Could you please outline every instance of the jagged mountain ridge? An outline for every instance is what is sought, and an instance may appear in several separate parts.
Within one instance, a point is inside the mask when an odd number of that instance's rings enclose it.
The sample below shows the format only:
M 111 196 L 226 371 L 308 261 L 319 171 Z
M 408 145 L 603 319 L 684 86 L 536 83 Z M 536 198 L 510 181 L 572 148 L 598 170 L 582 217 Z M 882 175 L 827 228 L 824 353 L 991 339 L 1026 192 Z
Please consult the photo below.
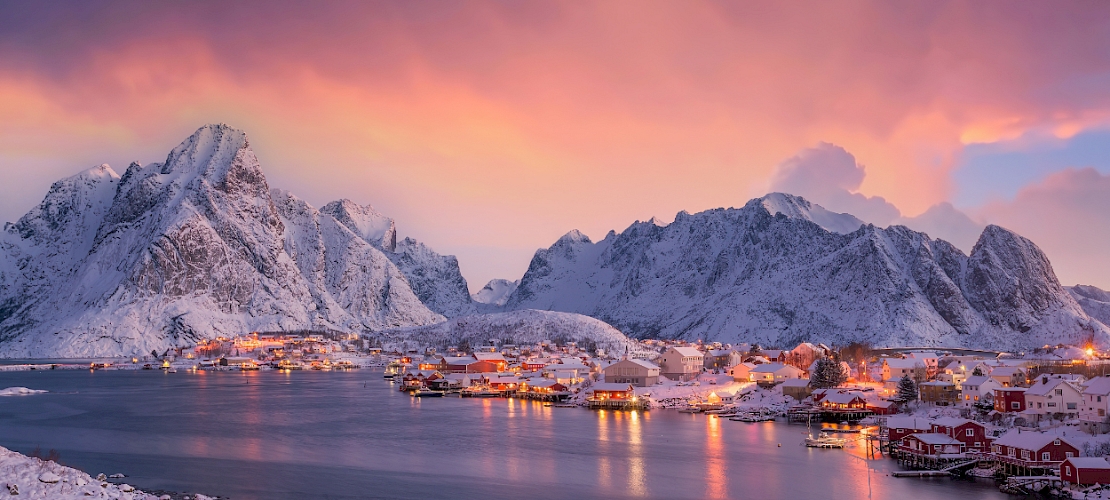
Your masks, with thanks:
M 520 280 L 512 281 L 501 279 L 493 279 L 486 284 L 481 290 L 472 295 L 473 302 L 495 306 L 504 306 L 510 296 L 520 284 Z
M 1068 291 L 1079 304 L 1087 314 L 1105 324 L 1110 325 L 1110 292 L 1105 291 L 1097 287 L 1089 285 L 1076 285 L 1071 287 L 1067 287 Z
M 536 252 L 527 272 L 505 306 L 509 309 L 536 309 L 575 312 L 599 318 L 634 336 L 755 342 L 784 347 L 803 340 L 839 344 L 862 340 L 875 345 L 967 346 L 1001 348 L 1017 348 L 1091 339 L 1107 345 L 1108 327 L 1089 317 L 1057 280 L 1046 257 L 1032 242 L 998 226 L 987 226 L 969 257 L 948 243 L 898 225 L 884 229 L 852 222 L 796 196 L 774 193 L 735 209 L 715 209 L 692 215 L 681 211 L 670 225 L 638 221 L 621 233 L 611 232 L 597 244 L 577 231 L 570 231 L 550 247 Z
M 244 133 L 225 125 L 204 126 L 170 153 L 164 163 L 132 164 L 121 178 L 105 165 L 55 183 L 40 205 L 0 233 L 0 357 L 69 357 L 148 353 L 210 337 L 260 330 L 323 328 L 357 331 L 441 322 L 445 318 L 424 306 L 402 272 L 382 250 L 392 226 L 349 224 L 284 192 L 271 191 Z

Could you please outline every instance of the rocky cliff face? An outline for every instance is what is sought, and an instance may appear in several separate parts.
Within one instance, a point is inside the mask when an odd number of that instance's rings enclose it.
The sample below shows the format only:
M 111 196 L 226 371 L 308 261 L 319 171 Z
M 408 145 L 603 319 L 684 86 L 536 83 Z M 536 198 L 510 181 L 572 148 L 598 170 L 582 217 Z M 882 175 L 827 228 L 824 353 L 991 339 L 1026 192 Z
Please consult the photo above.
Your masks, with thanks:
M 329 328 L 352 330 L 430 324 L 444 319 L 424 306 L 398 268 L 379 250 L 393 226 L 379 232 L 376 225 L 350 229 L 339 210 L 323 214 L 287 193 L 271 191 L 244 133 L 223 124 L 203 127 L 170 153 L 164 163 L 130 166 L 121 178 L 104 165 L 54 184 L 42 203 L 0 235 L 0 356 L 83 356 L 146 353 L 218 335 L 231 335 L 258 329 Z
M 509 298 L 505 307 L 577 312 L 599 318 L 634 336 L 757 342 L 767 345 L 791 345 L 802 340 L 838 344 L 862 340 L 877 345 L 965 346 L 1012 348 L 1095 338 L 1104 343 L 1110 340 L 1106 326 L 1091 318 L 1060 285 L 1043 253 L 1030 241 L 995 225 L 986 229 L 969 257 L 948 243 L 897 225 L 886 229 L 860 225 L 854 217 L 833 213 L 800 198 L 777 193 L 753 200 L 740 209 L 716 209 L 692 215 L 681 212 L 671 225 L 637 222 L 619 234 L 611 232 L 597 244 L 573 230 L 549 248 L 537 252 L 516 291 Z

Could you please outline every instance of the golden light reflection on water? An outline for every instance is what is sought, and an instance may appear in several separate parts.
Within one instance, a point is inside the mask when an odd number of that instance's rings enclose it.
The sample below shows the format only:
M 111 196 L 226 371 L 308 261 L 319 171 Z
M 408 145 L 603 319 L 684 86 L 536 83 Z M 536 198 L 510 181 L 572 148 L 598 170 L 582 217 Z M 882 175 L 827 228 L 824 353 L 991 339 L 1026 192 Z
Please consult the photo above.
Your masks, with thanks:
M 706 462 L 706 498 L 728 498 L 728 488 L 727 469 L 721 427 L 721 418 L 710 416 L 705 419 L 707 427 Z
M 613 471 L 608 454 L 609 440 L 609 425 L 607 413 L 604 409 L 597 412 L 598 418 L 598 479 L 598 484 L 602 489 L 607 490 L 612 487 L 611 478 Z
M 634 411 L 628 414 L 629 424 L 629 459 L 628 490 L 634 496 L 647 496 L 646 471 L 645 460 L 642 443 L 642 428 L 638 411 Z

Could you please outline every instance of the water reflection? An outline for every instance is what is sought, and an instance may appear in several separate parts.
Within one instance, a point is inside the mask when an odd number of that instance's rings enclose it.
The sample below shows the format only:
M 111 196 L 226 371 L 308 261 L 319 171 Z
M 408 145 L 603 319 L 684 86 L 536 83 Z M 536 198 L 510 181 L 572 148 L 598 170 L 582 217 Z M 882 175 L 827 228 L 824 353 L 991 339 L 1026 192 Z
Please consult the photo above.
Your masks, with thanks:
M 711 416 L 706 418 L 706 497 L 716 499 L 727 498 L 728 485 L 721 428 L 721 418 Z
M 645 460 L 642 442 L 642 428 L 640 420 L 640 412 L 634 411 L 627 414 L 629 421 L 629 451 L 628 449 L 629 459 L 628 490 L 634 496 L 647 496 L 647 476 L 645 468 Z

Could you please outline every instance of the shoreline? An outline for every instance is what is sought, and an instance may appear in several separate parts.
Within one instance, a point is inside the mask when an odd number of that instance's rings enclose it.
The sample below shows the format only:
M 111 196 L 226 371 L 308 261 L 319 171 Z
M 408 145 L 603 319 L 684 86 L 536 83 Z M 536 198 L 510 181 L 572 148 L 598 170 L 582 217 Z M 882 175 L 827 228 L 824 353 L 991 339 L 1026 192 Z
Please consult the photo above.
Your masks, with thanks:
M 218 496 L 209 496 L 197 493 L 184 493 L 159 490 L 142 491 L 124 482 L 114 482 L 102 473 L 94 477 L 83 471 L 48 460 L 28 456 L 0 445 L 0 493 L 5 493 L 12 497 L 29 498 L 48 498 L 54 500 L 71 500 L 91 498 L 109 498 L 123 500 L 217 500 L 223 498 Z

